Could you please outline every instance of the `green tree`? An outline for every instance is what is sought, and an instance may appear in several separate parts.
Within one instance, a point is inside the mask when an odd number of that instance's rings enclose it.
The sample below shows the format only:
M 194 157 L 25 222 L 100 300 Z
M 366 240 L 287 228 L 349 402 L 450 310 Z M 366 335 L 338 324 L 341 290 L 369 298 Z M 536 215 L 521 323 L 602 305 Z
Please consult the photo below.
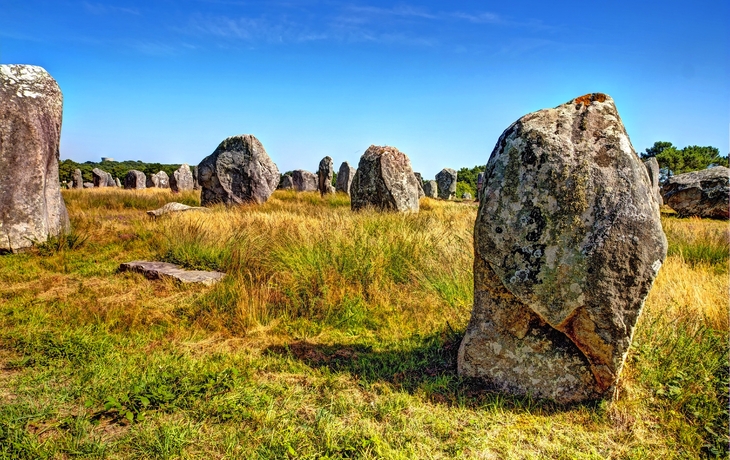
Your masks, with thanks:
M 656 141 L 653 146 L 646 149 L 644 153 L 641 153 L 641 158 L 646 159 L 657 156 L 664 150 L 668 148 L 673 148 L 673 144 L 670 142 L 660 141 Z

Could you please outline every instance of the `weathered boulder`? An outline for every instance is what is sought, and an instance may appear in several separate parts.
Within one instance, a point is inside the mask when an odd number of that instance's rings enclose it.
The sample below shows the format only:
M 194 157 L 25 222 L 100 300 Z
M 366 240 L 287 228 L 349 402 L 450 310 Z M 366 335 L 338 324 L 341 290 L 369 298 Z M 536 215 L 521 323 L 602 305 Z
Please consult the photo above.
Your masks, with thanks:
M 462 199 L 467 200 L 472 200 L 473 198 L 471 194 L 467 192 L 466 192 L 461 195 L 461 197 Z
M 487 163 L 485 183 L 474 230 L 475 261 L 474 266 L 475 298 L 471 319 L 459 351 L 457 368 L 462 376 L 476 377 L 499 389 L 569 403 L 612 396 L 645 299 L 666 255 L 667 243 L 661 225 L 658 205 L 647 198 L 651 191 L 644 165 L 635 153 L 612 99 L 599 93 L 583 96 L 560 106 L 528 114 L 511 125 L 500 137 Z
M 169 179 L 170 188 L 175 192 L 193 190 L 194 184 L 193 175 L 188 164 L 182 164 L 173 174 Z
M 414 172 L 418 186 L 418 189 L 419 199 L 425 196 L 425 193 L 423 189 L 423 180 L 421 174 L 417 172 Z
M 124 188 L 127 189 L 142 189 L 146 188 L 147 179 L 144 173 L 140 171 L 136 170 L 130 170 L 125 177 Z
M 167 214 L 189 211 L 209 211 L 209 209 L 204 207 L 194 207 L 190 206 L 180 203 L 174 202 L 170 202 L 155 210 L 147 211 L 147 214 L 154 218 Z
M 730 169 L 720 166 L 708 169 L 676 175 L 670 178 L 661 189 L 665 203 L 677 212 L 680 217 L 694 216 L 725 219 L 730 218 L 729 211 L 730 186 L 729 181 Z
M 84 182 L 83 184 L 83 188 L 94 188 L 94 184 L 91 182 Z
M 418 186 L 408 157 L 397 149 L 389 146 L 379 146 L 371 145 L 361 157 L 351 188 L 351 210 L 358 210 L 369 206 L 382 211 L 387 210 L 402 212 L 419 212 Z
M 181 268 L 177 265 L 163 262 L 147 261 L 130 261 L 132 262 L 122 263 L 119 268 L 120 272 L 130 271 L 140 273 L 149 279 L 172 279 L 183 284 L 194 283 L 198 283 L 209 286 L 218 282 L 226 276 L 225 273 L 213 271 L 185 270 Z
M 286 190 L 293 189 L 294 187 L 293 183 L 292 176 L 288 174 L 284 174 L 281 178 L 278 188 L 281 189 Z
M 292 173 L 292 178 L 293 186 L 296 191 L 301 192 L 318 191 L 318 180 L 317 175 L 308 171 L 304 170 L 294 170 Z
M 336 183 L 336 191 L 345 193 L 349 195 L 353 178 L 354 178 L 356 171 L 354 167 L 350 166 L 348 162 L 346 161 L 341 164 L 338 173 Z
M 158 188 L 159 186 L 160 181 L 158 176 L 156 172 L 147 177 L 146 182 L 146 187 L 149 188 Z
M 218 203 L 223 203 L 230 205 L 248 203 L 265 203 L 279 184 L 279 171 L 276 165 L 269 157 L 260 141 L 254 135 L 246 134 L 229 137 L 224 140 L 211 155 L 202 160 L 199 166 L 198 178 L 201 186 L 201 205 L 206 206 Z
M 663 200 L 659 184 L 659 176 L 660 170 L 658 162 L 655 157 L 652 157 L 644 161 L 644 164 L 648 172 L 651 186 L 652 195 L 655 199 L 660 207 L 663 205 Z
M 438 186 L 438 190 L 439 198 L 446 200 L 454 199 L 456 195 L 457 176 L 457 172 L 450 168 L 444 168 L 436 175 L 436 179 Z
M 58 166 L 59 156 L 59 143 L 62 120 L 63 97 L 57 82 L 41 67 L 25 65 L 0 65 L 0 172 L 0 252 L 21 250 L 30 246 L 35 242 L 46 241 L 48 237 L 66 232 L 70 228 L 68 214 L 60 191 Z
M 434 199 L 438 197 L 438 186 L 436 180 L 431 180 L 423 182 L 423 189 L 425 197 L 434 198 Z
M 75 169 L 74 173 L 73 174 L 73 188 L 76 189 L 82 189 L 83 187 L 83 180 L 82 173 L 80 169 Z
M 320 161 L 317 174 L 318 180 L 318 189 L 321 195 L 330 194 L 335 193 L 335 189 L 332 185 L 332 181 L 334 177 L 333 161 L 331 157 L 327 156 Z
M 99 168 L 94 168 L 92 171 L 92 178 L 94 187 L 101 188 L 110 186 L 109 183 L 111 181 L 113 186 L 113 179 L 109 173 Z

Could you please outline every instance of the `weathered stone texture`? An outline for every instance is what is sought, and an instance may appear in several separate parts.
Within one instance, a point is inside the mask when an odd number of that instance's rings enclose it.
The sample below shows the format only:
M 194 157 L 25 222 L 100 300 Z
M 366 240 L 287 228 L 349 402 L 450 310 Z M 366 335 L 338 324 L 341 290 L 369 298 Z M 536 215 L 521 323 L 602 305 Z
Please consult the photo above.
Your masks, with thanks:
M 200 190 L 200 188 L 198 176 L 198 167 L 197 165 L 193 167 L 193 182 L 194 180 L 193 190 Z
M 176 192 L 194 190 L 194 181 L 192 172 L 188 164 L 182 164 L 177 170 L 173 172 L 173 176 L 169 178 L 170 182 L 170 188 Z
M 147 214 L 155 218 L 159 217 L 163 215 L 168 214 L 189 211 L 209 211 L 209 209 L 204 207 L 194 207 L 190 206 L 180 203 L 174 202 L 170 202 L 155 210 L 147 211 Z
M 318 189 L 321 195 L 330 194 L 335 193 L 335 189 L 332 185 L 332 181 L 334 177 L 334 170 L 332 158 L 327 156 L 320 161 L 317 174 L 318 180 Z
M 115 181 L 115 187 L 120 188 L 122 188 L 122 185 L 120 180 L 117 176 L 114 181 Z
M 230 137 L 224 140 L 211 155 L 205 158 L 199 165 L 199 178 L 201 189 L 201 205 L 206 206 L 218 203 L 224 203 L 230 205 L 248 203 L 262 203 L 266 202 L 278 185 L 280 176 L 278 168 L 268 155 L 260 141 L 254 135 L 246 134 Z
M 76 189 L 82 189 L 83 187 L 83 180 L 82 173 L 80 169 L 76 169 L 73 174 L 73 188 Z
M 484 188 L 475 226 L 475 302 L 471 320 L 459 351 L 458 366 L 461 375 L 481 378 L 496 388 L 567 403 L 612 396 L 643 304 L 666 254 L 667 245 L 655 202 L 647 199 L 651 191 L 644 165 L 635 153 L 611 97 L 599 93 L 583 96 L 553 109 L 542 110 L 522 117 L 502 134 L 487 164 Z
M 729 204 L 730 192 L 730 169 L 720 166 L 707 169 L 681 174 L 671 177 L 661 190 L 665 202 L 682 217 L 694 216 L 725 219 L 730 218 Z
M 424 181 L 423 186 L 424 196 L 431 198 L 438 198 L 438 183 L 434 180 Z
M 663 206 L 663 199 L 661 193 L 659 182 L 659 178 L 660 170 L 658 162 L 655 157 L 652 157 L 644 161 L 644 164 L 647 170 L 649 177 L 651 187 L 652 195 L 657 202 L 659 206 Z
M 318 180 L 317 175 L 308 171 L 304 170 L 295 170 L 292 172 L 292 176 L 293 188 L 299 192 L 303 192 L 318 191 Z
M 450 168 L 443 168 L 436 176 L 436 181 L 438 185 L 438 190 L 439 198 L 446 200 L 454 199 L 456 195 L 457 176 L 457 172 Z
M 419 208 L 418 186 L 408 157 L 397 149 L 389 146 L 379 146 L 371 145 L 361 157 L 351 188 L 351 210 L 358 210 L 369 206 L 382 211 L 386 210 L 402 212 L 418 212 Z
M 144 173 L 140 171 L 136 170 L 130 170 L 125 177 L 124 188 L 127 189 L 142 189 L 146 188 L 147 179 Z
M 348 162 L 343 162 L 340 167 L 338 173 L 336 183 L 336 191 L 345 193 L 349 195 L 353 178 L 354 178 L 356 171 L 354 167 L 350 166 Z
M 114 182 L 111 174 L 99 168 L 94 168 L 92 171 L 92 178 L 94 187 L 100 188 L 114 186 Z
M 278 188 L 283 190 L 287 190 L 295 188 L 294 187 L 292 177 L 292 176 L 288 174 L 284 174 L 281 178 Z
M 466 192 L 462 194 L 461 198 L 465 200 L 472 200 L 473 198 L 471 194 L 467 192 Z
M 212 271 L 201 271 L 185 270 L 174 264 L 162 262 L 146 261 L 134 261 L 126 263 L 120 264 L 119 271 L 130 271 L 140 273 L 149 279 L 159 279 L 170 278 L 185 284 L 190 283 L 198 283 L 206 285 L 212 285 L 220 281 L 226 276 L 224 273 Z
M 70 228 L 67 211 L 60 190 L 58 166 L 63 99 L 59 86 L 53 78 L 41 67 L 25 65 L 0 65 L 0 172 L 0 251 L 16 251 L 29 247 L 36 241 L 46 241 L 49 236 L 61 234 Z
M 421 174 L 417 172 L 414 172 L 418 186 L 418 189 L 419 199 L 425 196 L 425 193 L 423 189 L 423 180 Z

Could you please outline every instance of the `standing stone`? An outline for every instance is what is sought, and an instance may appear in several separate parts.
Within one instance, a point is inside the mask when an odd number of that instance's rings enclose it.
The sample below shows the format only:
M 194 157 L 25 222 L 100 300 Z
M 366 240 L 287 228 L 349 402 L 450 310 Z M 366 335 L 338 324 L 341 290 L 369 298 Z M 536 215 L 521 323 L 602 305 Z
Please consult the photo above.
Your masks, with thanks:
M 73 174 L 73 188 L 76 189 L 82 189 L 83 187 L 83 180 L 82 173 L 80 169 L 76 169 Z
M 436 180 L 438 184 L 438 188 L 439 198 L 446 200 L 454 199 L 456 195 L 457 172 L 450 168 L 444 168 L 436 176 Z
M 648 172 L 651 186 L 652 195 L 658 203 L 659 207 L 663 205 L 663 200 L 660 189 L 659 182 L 659 170 L 660 170 L 658 162 L 655 157 L 652 157 L 647 160 L 643 162 Z
M 583 96 L 558 107 L 528 114 L 511 125 L 500 137 L 487 163 L 485 184 L 474 230 L 475 261 L 474 266 L 475 298 L 471 319 L 458 354 L 458 369 L 461 376 L 476 377 L 501 390 L 569 403 L 609 397 L 613 394 L 647 294 L 666 255 L 667 243 L 660 222 L 659 207 L 646 197 L 651 193 L 645 168 L 633 148 L 611 97 L 597 93 Z
M 373 207 L 381 211 L 388 210 L 403 212 L 419 212 L 419 206 L 418 189 L 415 176 L 412 170 L 409 158 L 397 149 L 389 146 L 379 146 L 371 145 L 361 157 L 351 188 L 351 210 L 357 210 L 368 207 Z
M 157 187 L 160 188 L 170 189 L 170 179 L 166 172 L 162 171 L 159 171 L 156 175 L 158 179 L 158 183 Z
M 175 192 L 193 190 L 194 184 L 193 175 L 188 164 L 182 164 L 177 170 L 173 172 L 173 176 L 169 178 L 170 180 L 170 188 Z
M 423 180 L 421 174 L 417 172 L 414 172 L 418 186 L 418 189 L 419 199 L 425 196 L 425 193 L 423 189 Z
M 295 191 L 301 192 L 318 191 L 318 179 L 316 175 L 308 171 L 302 170 L 294 170 L 292 173 L 292 180 Z
M 107 187 L 109 182 L 110 177 L 109 173 L 98 168 L 94 168 L 92 171 L 92 178 L 94 187 L 99 188 Z
M 260 141 L 254 135 L 246 134 L 229 137 L 224 140 L 211 155 L 202 160 L 199 166 L 199 179 L 202 190 L 201 195 L 201 205 L 207 206 L 217 203 L 224 203 L 228 205 L 248 203 L 262 203 L 266 202 L 277 186 L 279 181 L 279 171 L 276 165 L 269 157 Z
M 430 198 L 434 198 L 434 199 L 438 197 L 438 186 L 436 180 L 430 180 L 424 182 L 423 186 L 424 196 Z
M 676 211 L 680 217 L 696 216 L 703 217 L 725 219 L 730 218 L 729 212 L 730 184 L 730 169 L 721 166 L 717 166 L 708 169 L 681 174 L 671 177 L 663 187 L 662 191 L 666 204 Z
M 193 186 L 193 190 L 200 190 L 198 170 L 198 166 L 196 164 L 193 169 L 193 182 L 194 182 Z
M 48 237 L 58 235 L 70 229 L 68 214 L 59 187 L 59 147 L 62 119 L 63 96 L 56 81 L 41 67 L 25 65 L 0 65 L 0 172 L 0 252 L 21 250 L 30 246 L 35 242 L 46 241 Z
M 115 178 L 115 186 L 118 188 L 122 188 L 122 185 L 120 180 L 117 176 L 117 178 Z
M 127 189 L 142 189 L 146 188 L 147 179 L 144 173 L 140 171 L 136 170 L 130 170 L 125 177 L 124 188 Z
M 336 191 L 345 193 L 349 195 L 350 194 L 351 184 L 356 172 L 355 168 L 350 166 L 348 162 L 344 161 L 341 165 L 338 172 L 336 183 Z
M 332 181 L 334 176 L 333 164 L 332 157 L 326 156 L 320 161 L 317 174 L 318 180 L 318 189 L 321 195 L 330 194 L 335 193 L 335 189 L 332 185 Z
M 282 177 L 278 187 L 280 189 L 286 190 L 293 189 L 294 187 L 292 179 L 292 175 L 286 174 L 282 176 Z
M 158 188 L 159 184 L 159 178 L 156 173 L 147 177 L 146 182 L 146 187 L 149 188 Z

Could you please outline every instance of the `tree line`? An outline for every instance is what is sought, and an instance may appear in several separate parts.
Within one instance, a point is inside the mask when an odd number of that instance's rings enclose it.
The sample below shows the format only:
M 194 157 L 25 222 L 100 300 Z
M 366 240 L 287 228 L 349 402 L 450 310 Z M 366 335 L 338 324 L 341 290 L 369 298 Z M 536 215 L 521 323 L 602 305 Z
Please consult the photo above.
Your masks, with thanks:
M 137 170 L 143 172 L 147 177 L 160 171 L 164 171 L 168 176 L 172 176 L 173 172 L 179 168 L 181 164 L 170 164 L 148 163 L 137 160 L 128 160 L 119 162 L 115 161 L 91 162 L 78 163 L 69 159 L 59 161 L 59 178 L 61 182 L 71 183 L 73 179 L 73 173 L 77 168 L 81 171 L 84 182 L 93 182 L 92 169 L 98 168 L 110 173 L 114 178 L 118 178 L 123 182 L 127 174 L 131 170 Z

